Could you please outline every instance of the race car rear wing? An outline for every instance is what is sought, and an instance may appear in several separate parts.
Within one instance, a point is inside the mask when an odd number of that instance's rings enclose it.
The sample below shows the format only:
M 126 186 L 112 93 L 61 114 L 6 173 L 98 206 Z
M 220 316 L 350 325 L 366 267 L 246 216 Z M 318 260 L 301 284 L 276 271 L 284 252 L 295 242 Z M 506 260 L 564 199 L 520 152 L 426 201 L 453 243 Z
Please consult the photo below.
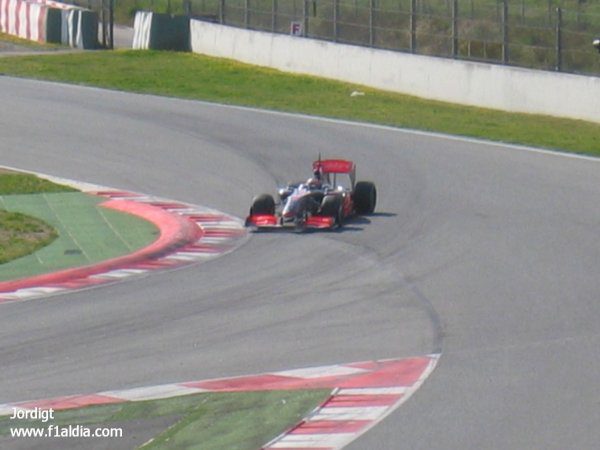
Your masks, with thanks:
M 329 174 L 349 174 L 352 185 L 353 187 L 355 183 L 355 174 L 356 166 L 352 161 L 339 159 L 333 159 L 323 160 L 319 159 L 319 160 L 313 162 L 313 171 L 320 171 L 323 175 L 327 176 Z
M 313 162 L 313 171 L 320 170 L 324 173 L 345 173 L 350 174 L 355 172 L 355 165 L 352 161 L 337 159 L 331 159 L 327 160 L 318 160 Z

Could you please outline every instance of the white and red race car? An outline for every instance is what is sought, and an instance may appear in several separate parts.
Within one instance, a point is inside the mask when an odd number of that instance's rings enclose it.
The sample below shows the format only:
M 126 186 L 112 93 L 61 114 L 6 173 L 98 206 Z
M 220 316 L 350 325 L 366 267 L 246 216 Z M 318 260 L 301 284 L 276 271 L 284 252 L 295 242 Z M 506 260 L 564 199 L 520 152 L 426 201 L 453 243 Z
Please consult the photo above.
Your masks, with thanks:
M 272 195 L 264 194 L 254 197 L 245 226 L 257 229 L 295 228 L 300 231 L 307 229 L 332 229 L 341 227 L 346 219 L 356 214 L 363 215 L 373 213 L 376 205 L 377 193 L 374 183 L 366 181 L 355 182 L 356 165 L 351 161 L 339 159 L 322 160 L 313 161 L 313 177 L 302 183 L 291 183 L 280 189 L 278 193 L 279 200 L 277 203 Z M 349 175 L 344 177 L 339 175 Z

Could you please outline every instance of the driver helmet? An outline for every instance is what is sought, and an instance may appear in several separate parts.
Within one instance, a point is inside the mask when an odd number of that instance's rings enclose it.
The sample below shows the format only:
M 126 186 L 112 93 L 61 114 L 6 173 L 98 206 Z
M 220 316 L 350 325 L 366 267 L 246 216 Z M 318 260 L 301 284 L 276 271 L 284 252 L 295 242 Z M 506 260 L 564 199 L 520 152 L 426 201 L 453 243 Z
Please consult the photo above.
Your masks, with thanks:
M 320 168 L 318 168 L 313 171 L 313 177 L 308 179 L 307 182 L 308 187 L 313 189 L 322 187 L 322 172 Z
M 313 177 L 314 178 L 309 178 L 306 183 L 307 187 L 310 189 L 317 189 L 321 187 L 321 182 L 319 178 Z

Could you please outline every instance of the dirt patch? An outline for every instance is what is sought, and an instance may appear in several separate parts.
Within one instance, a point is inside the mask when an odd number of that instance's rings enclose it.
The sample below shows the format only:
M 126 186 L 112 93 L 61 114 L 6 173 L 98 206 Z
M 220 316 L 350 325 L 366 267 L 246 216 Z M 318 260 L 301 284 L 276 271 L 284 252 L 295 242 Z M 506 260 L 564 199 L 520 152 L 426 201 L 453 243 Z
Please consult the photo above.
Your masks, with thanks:
M 39 51 L 44 49 L 44 45 L 33 42 L 24 41 L 26 42 L 19 42 L 22 40 L 3 34 L 5 35 L 0 35 L 0 52 L 8 53 L 17 52 L 22 52 Z M 47 49 L 51 49 L 50 47 Z
M 16 44 L 9 42 L 1 41 L 0 39 L 0 52 L 6 52 L 23 51 L 28 50 L 28 48 L 24 46 L 20 46 Z
M 0 56 L 22 55 L 29 54 L 44 53 L 70 50 L 69 48 L 61 45 L 53 44 L 49 44 L 26 40 L 4 33 L 0 33 Z

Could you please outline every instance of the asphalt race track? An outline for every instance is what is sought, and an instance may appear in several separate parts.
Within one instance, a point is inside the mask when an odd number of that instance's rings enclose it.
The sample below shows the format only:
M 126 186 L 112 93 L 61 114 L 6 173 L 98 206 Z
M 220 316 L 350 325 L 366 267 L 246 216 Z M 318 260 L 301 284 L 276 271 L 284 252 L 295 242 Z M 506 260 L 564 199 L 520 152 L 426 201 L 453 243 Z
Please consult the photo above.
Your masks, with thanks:
M 437 369 L 411 400 L 348 448 L 358 449 L 592 449 L 600 443 L 600 275 L 600 162 L 436 136 L 160 98 L 0 77 L 0 164 L 147 193 L 211 207 L 243 217 L 254 194 L 274 191 L 277 184 L 310 176 L 309 165 L 318 153 L 355 160 L 359 178 L 376 182 L 379 192 L 377 215 L 350 223 L 342 232 L 295 234 L 257 234 L 238 251 L 206 264 L 69 295 L 0 306 L 0 403 L 106 390 L 338 363 L 443 352 Z

